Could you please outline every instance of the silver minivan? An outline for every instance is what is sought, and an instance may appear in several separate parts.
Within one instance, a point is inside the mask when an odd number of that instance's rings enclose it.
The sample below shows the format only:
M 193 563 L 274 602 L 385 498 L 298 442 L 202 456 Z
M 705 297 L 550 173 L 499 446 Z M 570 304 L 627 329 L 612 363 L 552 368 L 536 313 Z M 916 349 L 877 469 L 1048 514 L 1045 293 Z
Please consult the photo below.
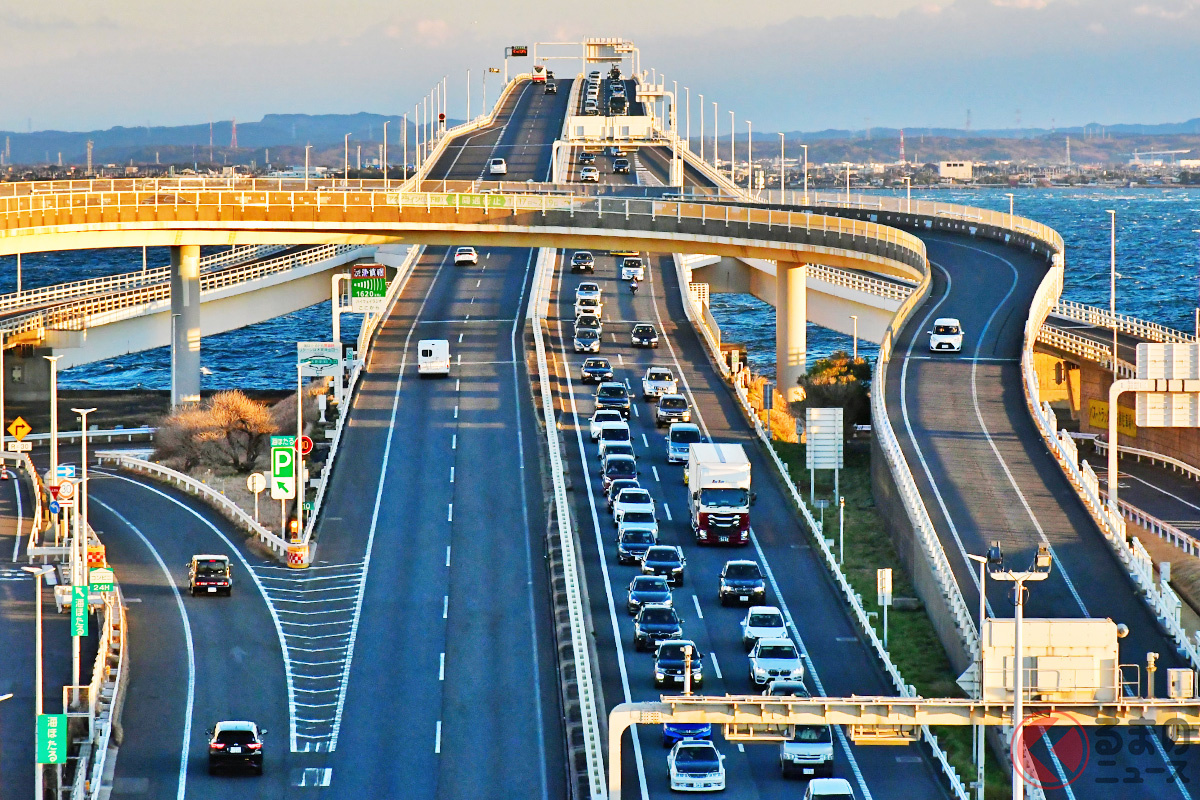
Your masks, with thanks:
M 690 445 L 702 441 L 702 435 L 697 425 L 692 423 L 685 423 L 677 422 L 670 425 L 667 436 L 667 463 L 686 463 L 689 457 Z

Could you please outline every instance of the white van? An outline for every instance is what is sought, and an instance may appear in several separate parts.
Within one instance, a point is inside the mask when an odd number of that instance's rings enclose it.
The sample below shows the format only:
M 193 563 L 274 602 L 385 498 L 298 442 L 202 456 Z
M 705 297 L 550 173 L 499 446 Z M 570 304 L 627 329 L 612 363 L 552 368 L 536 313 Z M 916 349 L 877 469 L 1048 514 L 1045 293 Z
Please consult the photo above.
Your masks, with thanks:
M 450 375 L 450 356 L 448 340 L 419 340 L 418 345 L 418 374 L 422 376 L 427 375 Z

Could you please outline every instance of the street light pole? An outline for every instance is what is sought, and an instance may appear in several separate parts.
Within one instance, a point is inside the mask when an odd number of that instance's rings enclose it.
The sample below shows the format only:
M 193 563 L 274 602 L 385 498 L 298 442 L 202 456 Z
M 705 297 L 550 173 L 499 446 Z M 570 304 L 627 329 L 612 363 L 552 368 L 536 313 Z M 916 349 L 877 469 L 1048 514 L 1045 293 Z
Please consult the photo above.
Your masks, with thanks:
M 978 687 L 978 698 L 982 700 L 983 678 L 983 631 L 986 614 L 986 586 L 987 566 L 991 564 L 1000 567 L 1004 561 L 999 542 L 995 540 L 990 547 L 986 556 L 967 554 L 969 559 L 979 564 L 979 606 L 978 625 L 979 635 L 976 655 Z M 984 800 L 985 794 L 985 740 L 986 726 L 978 724 L 974 726 L 973 755 L 976 765 L 976 800 Z
M 734 111 L 730 110 L 729 114 L 731 119 L 730 165 L 730 180 L 736 187 L 735 161 L 736 129 L 736 123 Z
M 808 196 L 808 144 L 802 144 L 804 164 L 803 186 L 804 204 L 807 206 L 809 201 Z
M 856 363 L 858 359 L 857 350 L 857 343 L 858 335 L 857 331 L 858 327 L 858 315 L 849 315 L 853 323 L 853 358 L 852 363 Z
M 747 119 L 748 131 L 748 146 L 747 150 L 748 168 L 748 183 L 747 190 L 753 192 L 756 188 L 754 185 L 754 168 L 752 160 L 752 122 Z
M 55 569 L 47 564 L 39 567 L 25 566 L 21 568 L 34 576 L 35 584 L 35 725 L 35 732 L 39 717 L 43 714 L 43 674 L 42 587 L 43 577 Z M 42 764 L 35 762 L 35 800 L 42 800 L 44 796 L 44 770 Z
M 1110 235 L 1110 316 L 1112 327 L 1113 346 L 1112 351 L 1112 379 L 1114 383 L 1119 379 L 1118 372 L 1118 343 L 1115 298 L 1116 298 L 1116 210 L 1108 210 L 1111 222 Z M 1110 407 L 1109 414 L 1117 414 L 1119 410 Z M 1115 449 L 1116 443 L 1111 441 L 1109 445 Z
M 57 485 L 58 447 L 57 379 L 57 362 L 62 356 L 43 356 L 50 364 L 50 440 L 51 454 L 50 473 L 52 485 Z M 60 533 L 58 515 L 54 515 L 54 529 L 56 544 Z
M 714 119 L 713 132 L 714 138 L 713 151 L 714 163 L 713 161 L 714 170 L 718 169 L 717 165 L 719 161 L 719 120 L 718 103 L 714 100 Z
M 73 585 L 89 586 L 86 562 L 86 549 L 89 538 L 88 513 L 88 494 L 87 416 L 97 408 L 71 408 L 81 419 L 81 472 L 76 513 L 77 526 Z M 73 635 L 73 686 L 78 686 L 80 681 L 79 637 Z M 78 703 L 78 689 L 73 691 L 73 702 Z
M 310 159 L 310 151 L 313 147 L 310 143 L 305 146 L 305 168 L 304 189 L 307 193 L 309 189 Z
M 1200 297 L 1198 297 L 1197 306 L 1195 313 L 1195 327 L 1196 337 L 1200 340 Z M 1200 229 L 1194 229 L 1193 232 L 1200 235 Z M 1198 272 L 1200 272 L 1200 267 L 1198 267 Z M 1198 280 L 1198 285 L 1200 285 L 1200 280 Z
M 295 443 L 295 452 L 296 466 L 295 470 L 296 492 L 296 519 L 297 523 L 296 534 L 297 540 L 301 540 L 304 534 L 303 523 L 303 507 L 305 492 L 304 471 L 305 473 L 304 458 L 301 445 L 303 434 L 303 386 L 302 382 L 303 366 L 297 363 L 297 412 L 296 417 L 297 431 Z
M 1010 744 L 1013 765 L 1012 782 L 1012 800 L 1024 800 L 1024 778 L 1018 765 L 1022 758 L 1020 748 L 1021 724 L 1023 717 L 1024 673 L 1022 632 L 1025 600 L 1025 582 L 1030 581 L 1040 581 L 1048 578 L 1052 564 L 1052 557 L 1047 545 L 1040 545 L 1031 568 L 1023 572 L 1002 569 L 1002 559 L 991 572 L 992 579 L 1014 582 L 1015 629 L 1014 634 L 1014 694 L 1011 723 L 1013 732 Z M 981 685 L 983 677 L 981 673 L 980 677 Z
M 839 496 L 838 500 L 839 504 L 839 565 L 844 564 L 844 510 L 845 500 L 844 496 Z
M 700 111 L 699 115 L 700 127 L 700 159 L 703 161 L 705 157 L 705 132 L 704 125 L 705 115 L 703 110 L 704 106 L 704 98 L 703 94 L 698 94 Z
M 344 185 L 348 185 L 348 140 L 351 134 L 352 133 L 346 133 L 344 137 Z
M 785 203 L 785 169 L 784 165 L 785 155 L 785 133 L 779 132 L 781 146 L 780 155 L 780 203 Z
M 911 213 L 911 176 L 902 176 L 902 180 L 904 180 L 906 184 L 907 201 L 906 202 L 906 213 Z
M 685 138 L 689 151 L 690 149 L 690 92 L 689 87 L 685 86 Z
M 388 172 L 388 155 L 387 151 L 388 141 L 388 127 L 391 120 L 385 120 L 383 128 L 383 147 L 382 151 L 384 186 L 385 192 L 389 187 Z

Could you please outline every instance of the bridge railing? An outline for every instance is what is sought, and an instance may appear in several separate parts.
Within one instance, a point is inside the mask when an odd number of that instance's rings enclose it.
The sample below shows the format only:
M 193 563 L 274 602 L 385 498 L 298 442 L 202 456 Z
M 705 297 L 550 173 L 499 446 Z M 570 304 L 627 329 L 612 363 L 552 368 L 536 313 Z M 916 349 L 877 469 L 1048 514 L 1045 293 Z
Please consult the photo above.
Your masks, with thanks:
M 155 268 L 77 281 L 54 284 L 0 296 L 0 314 L 6 314 L 33 306 L 42 306 L 63 302 L 82 297 L 119 291 L 125 291 L 169 280 L 170 267 Z M 224 267 L 243 263 L 266 257 L 287 247 L 280 245 L 248 245 L 237 247 L 233 250 L 204 256 L 200 260 L 201 273 Z
M 902 302 L 915 291 L 915 287 L 897 282 L 885 280 L 853 271 L 839 269 L 818 264 L 808 264 L 808 276 L 836 285 L 874 295 Z
M 1179 343 L 1193 343 L 1197 341 L 1196 336 L 1172 329 L 1162 325 L 1123 314 L 1112 315 L 1109 310 L 1080 303 L 1059 299 L 1051 313 L 1058 316 L 1102 328 L 1112 329 L 1115 325 L 1118 331 L 1152 342 Z
M 169 267 L 168 273 L 157 283 L 52 306 L 0 321 L 0 329 L 9 335 L 49 329 L 64 330 L 79 330 L 107 321 L 104 317 L 170 300 Z M 252 262 L 200 275 L 200 286 L 202 294 L 293 270 L 363 249 L 362 245 L 322 245 L 278 258 Z
M 1042 324 L 1037 332 L 1036 341 L 1051 347 L 1080 356 L 1099 365 L 1108 370 L 1112 369 L 1113 356 L 1111 346 L 1100 343 L 1092 339 L 1048 325 Z M 1117 373 L 1124 378 L 1135 378 L 1136 368 L 1133 363 L 1117 358 Z
M 1160 463 L 1194 480 L 1200 481 L 1200 468 L 1170 456 L 1152 451 L 1118 444 L 1117 448 L 1119 457 L 1130 456 L 1136 457 L 1139 462 L 1144 458 L 1153 463 Z M 1109 444 L 1104 439 L 1096 438 L 1094 443 L 1098 456 L 1106 456 Z

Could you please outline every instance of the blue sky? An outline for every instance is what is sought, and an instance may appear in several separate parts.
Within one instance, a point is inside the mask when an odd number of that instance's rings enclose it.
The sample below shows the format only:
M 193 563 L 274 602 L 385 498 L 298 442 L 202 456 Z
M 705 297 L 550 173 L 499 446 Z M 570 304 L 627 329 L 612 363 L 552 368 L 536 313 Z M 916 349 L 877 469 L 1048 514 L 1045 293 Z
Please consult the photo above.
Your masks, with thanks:
M 449 76 L 450 113 L 457 118 L 466 113 L 466 69 L 472 69 L 472 105 L 478 111 L 484 67 L 501 66 L 504 45 L 579 40 L 586 36 L 621 36 L 637 43 L 643 63 L 691 90 L 695 133 L 701 92 L 706 97 L 708 121 L 716 100 L 724 130 L 731 109 L 758 131 L 878 127 L 963 127 L 969 110 L 974 128 L 1180 121 L 1200 114 L 1200 0 L 755 0 L 734 4 L 722 0 L 574 3 L 498 2 L 494 0 L 341 0 L 175 0 L 171 2 L 66 0 L 38 5 L 2 0 L 0 70 L 0 130 L 65 129 L 192 123 L 235 117 L 249 122 L 271 112 L 405 112 L 443 75 Z M 575 68 L 563 60 L 559 73 Z

